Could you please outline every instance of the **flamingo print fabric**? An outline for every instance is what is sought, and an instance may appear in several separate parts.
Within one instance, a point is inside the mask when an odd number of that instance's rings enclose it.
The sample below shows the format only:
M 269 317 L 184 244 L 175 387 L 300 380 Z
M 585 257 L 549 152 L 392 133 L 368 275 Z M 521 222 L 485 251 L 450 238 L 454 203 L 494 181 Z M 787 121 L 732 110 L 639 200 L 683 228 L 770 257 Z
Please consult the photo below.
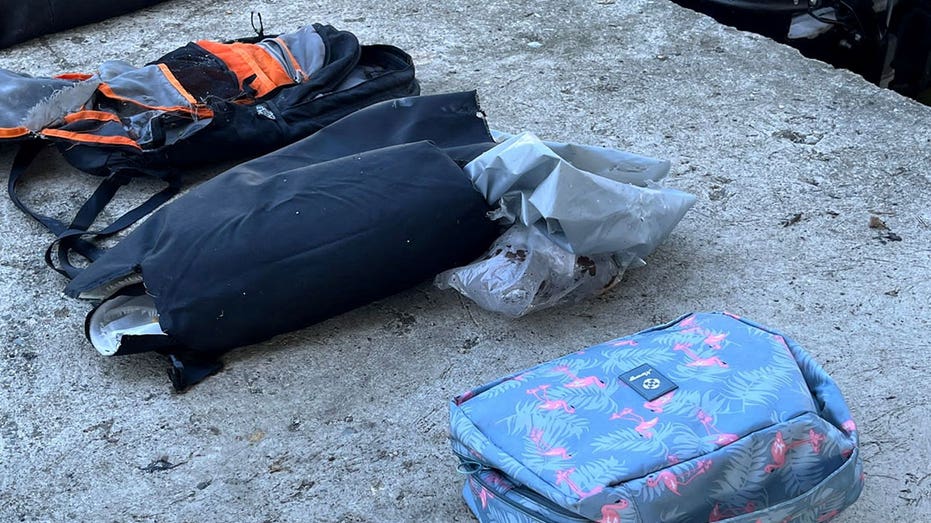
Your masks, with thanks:
M 835 383 L 797 344 L 776 332 L 727 313 L 694 314 L 625 338 L 609 341 L 482 386 L 454 399 L 451 404 L 451 445 L 468 477 L 462 494 L 481 522 L 554 521 L 643 522 L 826 522 L 858 498 L 863 482 L 856 427 Z M 679 387 L 648 402 L 622 380 L 620 376 L 647 364 Z M 637 383 L 647 388 L 655 384 L 645 380 Z

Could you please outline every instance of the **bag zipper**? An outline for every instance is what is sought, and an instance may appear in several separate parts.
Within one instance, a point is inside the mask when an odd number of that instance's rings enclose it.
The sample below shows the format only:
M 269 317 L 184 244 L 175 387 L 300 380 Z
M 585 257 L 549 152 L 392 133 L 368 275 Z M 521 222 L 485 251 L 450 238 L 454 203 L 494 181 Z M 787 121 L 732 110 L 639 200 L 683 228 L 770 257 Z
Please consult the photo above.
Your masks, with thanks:
M 489 467 L 481 463 L 465 457 L 457 453 L 453 453 L 461 460 L 460 465 L 468 465 L 467 474 L 469 478 L 476 481 L 479 485 L 497 495 L 496 498 L 506 503 L 516 510 L 542 523 L 547 523 L 551 520 L 511 499 L 506 495 L 512 492 L 529 500 L 541 506 L 545 509 L 556 513 L 563 518 L 580 522 L 590 522 L 590 520 L 557 505 L 538 493 L 524 487 L 516 485 L 509 489 L 502 492 L 499 487 L 494 486 L 484 480 L 479 474 L 484 471 L 492 471 L 497 473 L 508 480 L 508 475 Z
M 275 49 L 268 49 L 285 70 L 289 77 L 296 83 L 300 83 L 301 77 L 295 69 L 289 58 L 290 54 L 288 50 L 284 49 L 282 44 L 277 39 L 266 39 L 260 43 L 275 46 Z

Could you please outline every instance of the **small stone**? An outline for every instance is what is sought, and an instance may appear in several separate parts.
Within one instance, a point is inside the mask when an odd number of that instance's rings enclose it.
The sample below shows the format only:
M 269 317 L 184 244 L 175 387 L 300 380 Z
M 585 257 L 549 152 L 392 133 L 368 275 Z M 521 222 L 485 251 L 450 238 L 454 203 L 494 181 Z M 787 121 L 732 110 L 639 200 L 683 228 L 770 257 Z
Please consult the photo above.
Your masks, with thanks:
M 877 216 L 871 215 L 869 221 L 869 228 L 873 229 L 884 230 L 888 230 L 888 227 L 882 219 Z
M 527 46 L 531 48 L 536 49 L 542 47 L 543 43 L 536 41 L 532 41 L 527 43 Z

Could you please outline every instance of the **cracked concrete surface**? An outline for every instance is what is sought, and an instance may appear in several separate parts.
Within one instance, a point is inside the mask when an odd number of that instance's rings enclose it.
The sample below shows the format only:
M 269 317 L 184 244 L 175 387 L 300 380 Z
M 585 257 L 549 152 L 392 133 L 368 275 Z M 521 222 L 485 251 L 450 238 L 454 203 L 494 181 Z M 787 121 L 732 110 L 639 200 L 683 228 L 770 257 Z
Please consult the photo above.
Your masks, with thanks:
M 700 200 L 664 245 L 608 296 L 514 321 L 488 314 L 449 293 L 425 285 L 304 330 L 229 354 L 225 371 L 182 395 L 170 392 L 162 362 L 154 356 L 102 359 L 84 340 L 81 327 L 88 305 L 61 296 L 64 281 L 41 262 L 49 237 L 4 198 L 0 204 L 0 465 L 0 521 L 472 521 L 458 494 L 461 483 L 446 443 L 447 398 L 459 392 L 515 370 L 697 310 L 729 310 L 785 331 L 809 350 L 839 382 L 861 428 L 867 484 L 860 501 L 836 519 L 840 522 L 926 521 L 931 510 L 931 440 L 927 389 L 931 240 L 931 109 L 755 35 L 738 32 L 666 1 L 410 2 L 302 2 L 225 0 L 207 3 L 172 1 L 124 17 L 31 41 L 0 53 L 0 67 L 39 75 L 92 70 L 101 60 L 121 59 L 140 65 L 195 38 L 248 36 L 250 10 L 260 11 L 270 33 L 318 21 L 355 32 L 364 43 L 392 42 L 413 54 L 425 94 L 477 88 L 492 125 L 507 132 L 532 130 L 543 138 L 606 145 L 673 161 L 669 185 L 697 194 Z M 90 191 L 94 180 L 49 157 L 25 197 L 47 211 L 65 215 Z M 0 166 L 8 169 L 13 153 L 3 149 Z M 869 228 L 872 215 L 889 229 Z

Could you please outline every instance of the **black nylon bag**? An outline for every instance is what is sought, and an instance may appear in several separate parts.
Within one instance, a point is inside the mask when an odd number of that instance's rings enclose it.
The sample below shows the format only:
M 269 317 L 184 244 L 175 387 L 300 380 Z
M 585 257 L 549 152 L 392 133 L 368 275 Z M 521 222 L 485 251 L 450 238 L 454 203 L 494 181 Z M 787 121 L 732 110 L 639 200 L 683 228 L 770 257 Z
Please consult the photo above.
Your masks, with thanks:
M 0 11 L 3 15 L 0 19 L 0 48 L 5 48 L 35 37 L 83 25 L 117 16 L 162 2 L 164 0 L 121 0 L 117 2 L 110 0 L 46 0 L 42 1 L 26 0 L 5 0 L 0 3 Z
M 87 334 L 101 352 L 112 355 L 154 350 L 173 356 L 172 381 L 179 390 L 219 368 L 218 356 L 232 348 L 258 342 L 284 332 L 298 329 L 411 287 L 446 269 L 472 260 L 484 251 L 500 231 L 486 216 L 490 208 L 460 167 L 493 145 L 473 92 L 391 100 L 362 110 L 297 143 L 231 169 L 165 206 L 80 274 L 65 289 L 70 296 L 104 301 L 88 315 Z M 114 336 L 105 333 L 108 314 L 117 323 L 131 309 L 152 306 L 142 327 L 157 323 L 162 333 L 131 331 Z

